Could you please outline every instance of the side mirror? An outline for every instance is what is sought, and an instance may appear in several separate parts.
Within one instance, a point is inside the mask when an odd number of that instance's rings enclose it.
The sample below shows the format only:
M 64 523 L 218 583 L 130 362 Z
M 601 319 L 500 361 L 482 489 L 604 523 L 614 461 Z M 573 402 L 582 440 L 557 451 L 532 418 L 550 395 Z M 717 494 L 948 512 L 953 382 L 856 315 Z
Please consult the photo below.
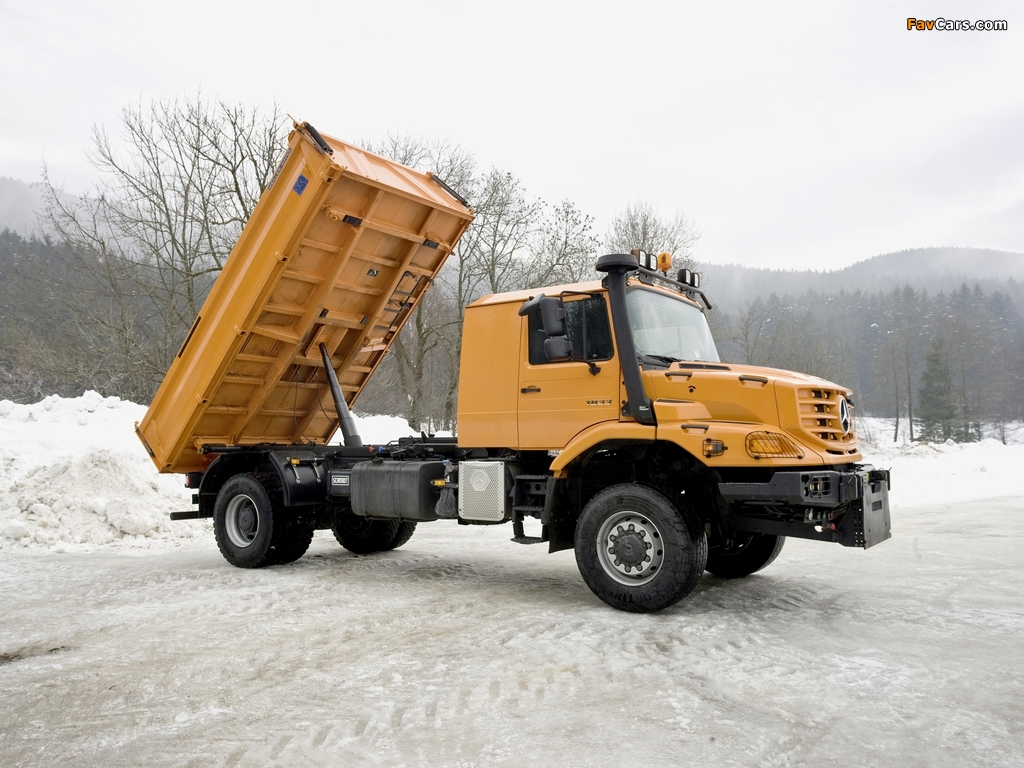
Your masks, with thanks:
M 544 352 L 545 356 L 549 362 L 564 362 L 572 360 L 572 345 L 569 339 L 565 335 L 552 338 L 548 338 L 544 340 Z
M 550 337 L 566 336 L 567 332 L 566 321 L 567 314 L 561 298 L 543 296 L 539 303 L 542 325 L 546 334 Z
M 518 312 L 518 316 L 527 316 L 539 306 L 541 299 L 546 298 L 544 294 L 539 294 L 528 299 L 520 308 Z
M 565 321 L 567 316 L 561 297 L 547 297 L 543 293 L 531 298 L 522 305 L 518 312 L 519 316 L 526 316 L 535 310 L 539 309 L 542 326 L 546 335 L 551 336 L 563 336 L 567 334 Z
M 542 294 L 531 298 L 522 305 L 518 312 L 519 316 L 525 316 L 535 311 L 539 312 L 542 328 L 546 337 L 543 345 L 544 355 L 548 362 L 563 362 L 572 360 L 572 344 L 568 337 L 567 318 L 567 313 L 561 297 L 549 297 Z

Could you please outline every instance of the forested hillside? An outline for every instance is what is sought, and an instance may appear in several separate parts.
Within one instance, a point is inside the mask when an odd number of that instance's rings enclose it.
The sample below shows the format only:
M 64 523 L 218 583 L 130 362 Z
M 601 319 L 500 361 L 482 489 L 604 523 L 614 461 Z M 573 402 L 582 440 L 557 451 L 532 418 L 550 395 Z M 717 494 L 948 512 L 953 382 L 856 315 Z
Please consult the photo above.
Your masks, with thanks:
M 6 229 L 0 232 L 0 332 L 0 397 L 21 402 L 32 402 L 50 394 L 77 395 L 93 384 L 88 376 L 80 376 L 73 365 L 67 365 L 67 356 L 73 352 L 76 357 L 87 357 L 89 346 L 83 346 L 79 329 L 70 321 L 65 302 L 82 300 L 70 286 L 63 283 L 58 266 L 61 260 L 60 247 L 48 240 L 28 239 Z
M 1011 293 L 1019 299 L 1019 287 L 1008 281 L 1005 290 L 988 290 L 965 283 L 934 293 L 908 285 L 892 285 L 873 291 L 822 293 L 812 290 L 795 296 L 771 294 L 766 298 L 758 297 L 734 312 L 711 313 L 723 359 L 811 373 L 853 387 L 860 412 L 878 416 L 910 418 L 919 423 L 915 438 L 978 440 L 986 431 L 1002 438 L 1008 422 L 1024 418 L 1021 400 L 1014 395 L 1024 384 L 1024 321 Z
M 713 290 L 719 305 L 730 313 L 759 297 L 766 298 L 771 294 L 796 296 L 812 291 L 825 294 L 863 292 L 870 293 L 898 286 L 909 285 L 935 293 L 954 290 L 963 283 L 978 285 L 988 292 L 997 290 L 1010 293 L 1024 310 L 1024 254 L 985 249 L 948 247 L 911 249 L 875 256 L 841 269 L 829 270 L 829 254 L 823 254 L 821 268 L 817 270 L 782 270 L 727 264 L 702 264 L 709 288 Z

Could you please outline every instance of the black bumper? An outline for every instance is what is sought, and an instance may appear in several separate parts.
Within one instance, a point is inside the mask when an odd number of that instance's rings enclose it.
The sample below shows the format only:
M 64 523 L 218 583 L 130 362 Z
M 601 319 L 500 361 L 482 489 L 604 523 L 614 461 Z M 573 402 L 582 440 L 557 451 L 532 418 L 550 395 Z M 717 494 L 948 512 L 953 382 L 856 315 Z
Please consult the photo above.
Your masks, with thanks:
M 888 494 L 890 484 L 889 471 L 863 465 L 848 471 L 788 471 L 776 472 L 769 483 L 718 483 L 719 491 L 734 513 L 737 530 L 831 541 L 847 546 L 868 548 L 891 537 L 891 527 Z

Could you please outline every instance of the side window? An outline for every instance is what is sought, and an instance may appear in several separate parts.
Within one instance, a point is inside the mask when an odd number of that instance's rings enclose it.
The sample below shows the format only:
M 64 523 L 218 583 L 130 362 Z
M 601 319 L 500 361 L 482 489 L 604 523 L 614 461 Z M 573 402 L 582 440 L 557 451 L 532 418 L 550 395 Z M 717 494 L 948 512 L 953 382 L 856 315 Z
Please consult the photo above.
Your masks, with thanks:
M 572 345 L 573 361 L 598 361 L 611 359 L 614 354 L 609 320 L 605 300 L 601 297 L 588 297 L 584 299 L 565 301 L 568 336 Z M 534 366 L 549 363 L 544 354 L 544 342 L 547 337 L 543 330 L 539 310 L 528 314 L 529 354 L 529 363 Z

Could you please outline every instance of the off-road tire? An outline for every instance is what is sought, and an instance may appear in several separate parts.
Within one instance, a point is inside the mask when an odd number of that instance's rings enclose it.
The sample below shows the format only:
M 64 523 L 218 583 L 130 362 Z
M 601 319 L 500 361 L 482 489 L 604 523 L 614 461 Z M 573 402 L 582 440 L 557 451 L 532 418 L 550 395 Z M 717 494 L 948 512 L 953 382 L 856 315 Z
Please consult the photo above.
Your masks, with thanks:
M 756 572 L 766 567 L 774 561 L 781 551 L 785 542 L 785 537 L 768 534 L 740 532 L 732 541 L 730 546 L 714 545 L 709 547 L 706 566 L 706 570 L 716 576 L 724 578 L 740 578 Z
M 621 610 L 642 613 L 658 611 L 675 604 L 695 588 L 703 573 L 707 556 L 707 542 L 703 528 L 691 510 L 682 503 L 676 503 L 659 490 L 638 484 L 620 484 L 605 489 L 593 497 L 584 508 L 576 528 L 575 553 L 581 575 L 594 594 L 610 606 Z
M 363 517 L 346 510 L 336 515 L 331 529 L 338 543 L 349 551 L 358 554 L 368 554 L 392 549 L 408 540 L 412 533 L 411 529 L 404 540 L 400 542 L 403 522 L 398 520 L 380 520 Z
M 260 481 L 251 474 L 240 474 L 232 477 L 220 488 L 214 507 L 213 525 L 218 547 L 226 560 L 233 565 L 244 568 L 258 568 L 276 563 L 283 524 L 281 514 L 271 495 Z
M 308 550 L 314 535 L 314 529 L 306 523 L 297 523 L 287 527 L 280 546 L 275 547 L 275 564 L 289 564 L 302 557 Z
M 417 523 L 412 521 L 400 521 L 396 536 L 387 549 L 396 549 L 407 543 L 411 538 L 416 528 Z

